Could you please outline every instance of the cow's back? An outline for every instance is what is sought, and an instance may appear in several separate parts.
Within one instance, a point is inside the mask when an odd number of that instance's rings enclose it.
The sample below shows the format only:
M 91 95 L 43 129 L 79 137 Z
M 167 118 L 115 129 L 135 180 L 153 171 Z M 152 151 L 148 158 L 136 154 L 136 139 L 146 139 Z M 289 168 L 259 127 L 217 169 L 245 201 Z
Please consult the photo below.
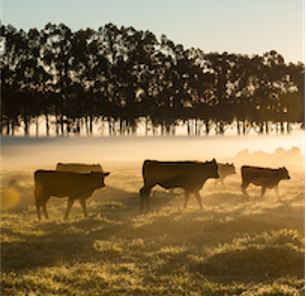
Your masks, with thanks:
M 58 171 L 67 172 L 88 173 L 93 172 L 103 172 L 103 170 L 100 164 L 91 164 L 73 163 L 58 163 L 56 167 L 57 172 Z
M 143 177 L 146 179 L 153 179 L 158 177 L 160 179 L 169 178 L 169 177 L 184 173 L 187 169 L 188 171 L 188 166 L 190 166 L 190 163 L 186 162 L 165 162 L 157 161 L 145 160 L 143 166 Z

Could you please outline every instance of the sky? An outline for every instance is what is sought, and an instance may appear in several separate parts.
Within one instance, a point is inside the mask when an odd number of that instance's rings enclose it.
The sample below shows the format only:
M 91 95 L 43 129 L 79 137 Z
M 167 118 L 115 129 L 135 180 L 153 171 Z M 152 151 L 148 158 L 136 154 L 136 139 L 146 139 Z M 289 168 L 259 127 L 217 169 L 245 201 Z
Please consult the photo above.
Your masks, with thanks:
M 158 36 L 164 34 L 176 43 L 182 44 L 187 48 L 192 47 L 201 48 L 205 53 L 212 52 L 223 52 L 247 54 L 261 54 L 273 49 L 282 54 L 286 62 L 304 61 L 304 0 L 2 0 L 2 19 L 4 24 L 11 24 L 17 28 L 27 29 L 35 27 L 41 29 L 49 22 L 66 24 L 73 30 L 90 27 L 96 29 L 110 22 L 119 26 L 132 26 L 139 30 L 149 30 Z

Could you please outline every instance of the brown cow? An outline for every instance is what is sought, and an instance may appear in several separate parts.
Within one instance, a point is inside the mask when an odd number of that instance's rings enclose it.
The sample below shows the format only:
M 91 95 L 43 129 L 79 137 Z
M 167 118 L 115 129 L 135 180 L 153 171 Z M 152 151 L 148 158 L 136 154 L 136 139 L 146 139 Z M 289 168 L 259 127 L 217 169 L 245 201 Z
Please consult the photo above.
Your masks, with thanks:
M 246 189 L 250 183 L 251 183 L 257 186 L 261 186 L 261 197 L 263 197 L 266 190 L 266 188 L 274 188 L 277 195 L 279 198 L 278 185 L 281 180 L 286 180 L 290 179 L 288 171 L 285 167 L 274 169 L 261 167 L 247 166 L 242 166 L 241 169 L 242 184 L 241 186 L 243 194 L 248 198 L 249 197 Z
M 110 173 L 97 172 L 87 173 L 64 172 L 41 170 L 37 170 L 34 174 L 35 188 L 34 192 L 37 212 L 38 219 L 41 220 L 41 208 L 46 219 L 48 219 L 48 215 L 46 207 L 47 202 L 51 196 L 62 198 L 63 197 L 68 197 L 68 204 L 65 219 L 67 219 L 71 208 L 75 200 L 79 199 L 84 212 L 84 216 L 87 217 L 86 203 L 86 199 L 90 197 L 95 190 L 101 188 L 105 187 L 104 178 L 110 174 Z
M 208 178 L 218 178 L 218 166 L 214 158 L 212 161 L 203 163 L 203 162 L 186 161 L 164 162 L 148 160 L 144 160 L 142 171 L 144 182 L 144 186 L 140 189 L 141 209 L 149 209 L 149 197 L 151 190 L 154 186 L 158 185 L 166 189 L 175 188 L 182 188 L 185 192 L 185 200 L 184 207 L 186 208 L 191 192 L 195 195 L 199 204 L 200 208 L 203 208 L 201 198 L 199 192 Z

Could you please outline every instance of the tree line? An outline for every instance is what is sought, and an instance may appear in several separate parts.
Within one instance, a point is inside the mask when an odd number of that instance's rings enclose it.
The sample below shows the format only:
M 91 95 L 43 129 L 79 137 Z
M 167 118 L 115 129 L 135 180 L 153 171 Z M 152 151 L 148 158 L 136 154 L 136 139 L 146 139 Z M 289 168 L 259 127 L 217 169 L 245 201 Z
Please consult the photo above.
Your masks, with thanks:
M 135 134 L 139 125 L 143 126 L 146 134 L 175 134 L 178 125 L 185 125 L 187 135 L 214 134 L 224 134 L 229 127 L 234 128 L 238 134 L 245 134 L 252 130 L 261 133 L 268 133 L 275 130 L 282 132 L 290 132 L 292 124 L 304 129 L 304 63 L 286 63 L 281 55 L 273 50 L 260 55 L 248 55 L 212 52 L 208 54 L 197 48 L 184 48 L 181 44 L 176 44 L 164 35 L 158 38 L 150 31 L 137 30 L 132 27 L 119 27 L 113 24 L 108 24 L 95 30 L 88 28 L 73 32 L 67 25 L 49 23 L 41 30 L 34 28 L 26 32 L 11 25 L 1 25 L 1 35 L 4 48 L 1 59 L 1 134 L 14 135 L 16 130 L 21 129 L 25 135 L 29 134 L 30 125 L 36 125 L 36 132 L 38 136 L 42 119 L 47 137 L 53 130 L 55 135 L 79 134 L 83 128 L 87 134 L 92 134 L 94 125 L 102 124 L 109 134 Z

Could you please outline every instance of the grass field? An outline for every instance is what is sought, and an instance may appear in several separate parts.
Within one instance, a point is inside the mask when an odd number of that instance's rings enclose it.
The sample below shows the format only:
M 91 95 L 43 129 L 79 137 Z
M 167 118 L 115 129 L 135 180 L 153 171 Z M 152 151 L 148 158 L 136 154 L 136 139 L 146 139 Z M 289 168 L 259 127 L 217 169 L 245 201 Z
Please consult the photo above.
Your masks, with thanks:
M 167 191 L 156 188 L 151 199 L 151 211 L 146 214 L 140 213 L 138 191 L 142 183 L 139 164 L 121 166 L 114 164 L 107 167 L 112 173 L 106 180 L 107 187 L 94 193 L 88 201 L 89 218 L 84 218 L 79 203 L 74 204 L 69 221 L 64 222 L 63 218 L 66 207 L 66 199 L 51 199 L 48 204 L 50 220 L 37 221 L 33 197 L 32 171 L 3 171 L 1 231 L 2 274 L 1 295 L 215 295 L 304 295 L 304 176 L 302 172 L 291 172 L 292 180 L 280 182 L 281 201 L 276 198 L 274 191 L 268 191 L 263 200 L 259 198 L 259 187 L 250 187 L 251 200 L 245 201 L 240 191 L 240 174 L 228 178 L 225 189 L 215 186 L 213 181 L 207 182 L 201 193 L 205 209 L 200 210 L 192 197 L 188 209 L 183 209 L 183 196 L 180 190 Z

